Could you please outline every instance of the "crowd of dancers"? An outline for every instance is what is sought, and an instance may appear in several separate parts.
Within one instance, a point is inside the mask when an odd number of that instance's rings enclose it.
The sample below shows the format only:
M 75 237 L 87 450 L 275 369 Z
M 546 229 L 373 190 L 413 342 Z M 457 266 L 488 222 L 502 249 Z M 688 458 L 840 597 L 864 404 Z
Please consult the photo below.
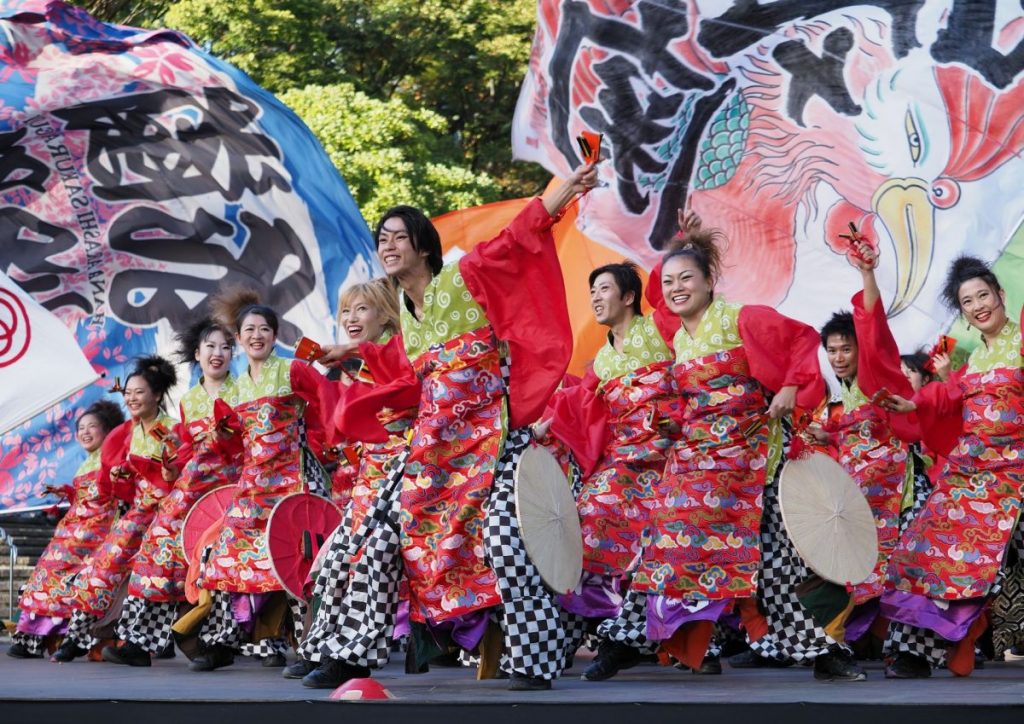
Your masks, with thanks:
M 523 210 L 498 237 L 445 265 L 436 228 L 417 208 L 389 209 L 375 229 L 377 253 L 388 278 L 354 286 L 341 295 L 339 321 L 351 342 L 323 347 L 317 356 L 329 375 L 304 361 L 277 357 L 278 315 L 250 293 L 224 289 L 202 319 L 178 337 L 180 361 L 199 367 L 199 382 L 182 397 L 174 420 L 164 402 L 176 379 L 175 366 L 160 357 L 140 358 L 120 389 L 129 419 L 113 401 L 96 402 L 77 417 L 78 440 L 88 455 L 66 494 L 72 503 L 24 590 L 11 656 L 69 662 L 90 655 L 118 665 L 146 666 L 179 645 L 199 673 L 231 665 L 238 655 L 253 656 L 316 689 L 368 676 L 404 647 L 407 673 L 421 672 L 438 656 L 475 663 L 481 677 L 507 676 L 511 690 L 547 690 L 583 645 L 597 650 L 582 678 L 601 682 L 649 657 L 700 674 L 720 674 L 722 650 L 743 640 L 748 650 L 731 660 L 734 666 L 782 666 L 811 661 L 816 679 L 858 681 L 866 676 L 852 651 L 869 639 L 881 644 L 888 678 L 920 678 L 939 666 L 969 676 L 983 634 L 1001 651 L 1024 639 L 1017 583 L 1024 549 L 1018 521 L 1024 489 L 1024 376 L 1020 325 L 1009 318 L 997 276 L 975 258 L 960 258 L 949 269 L 944 301 L 981 335 L 965 366 L 954 370 L 947 349 L 899 356 L 875 282 L 876 252 L 855 234 L 852 262 L 863 275 L 863 290 L 819 332 L 764 306 L 731 304 L 714 292 L 722 273 L 718 235 L 681 211 L 679 233 L 645 289 L 653 313 L 641 313 L 642 280 L 631 263 L 605 265 L 588 275 L 593 312 L 609 335 L 583 379 L 566 374 L 572 346 L 562 273 L 550 231 L 569 202 L 597 182 L 588 166 Z M 866 581 L 844 587 L 817 576 L 798 554 L 781 519 L 778 490 L 783 464 L 810 449 L 832 455 L 862 490 L 875 521 L 879 559 Z M 556 594 L 545 586 L 522 541 L 515 508 L 516 469 L 525 450 L 538 444 L 554 453 L 575 493 L 583 539 L 583 575 L 574 590 Z M 276 503 L 295 492 L 330 497 L 345 514 L 303 596 L 286 591 L 268 549 L 267 523 Z M 198 499 L 225 485 L 232 491 L 225 513 L 190 558 L 182 547 L 182 523 Z M 829 394 L 817 361 L 822 345 L 841 385 Z M 229 368 L 236 344 L 244 351 L 249 369 L 235 378 Z

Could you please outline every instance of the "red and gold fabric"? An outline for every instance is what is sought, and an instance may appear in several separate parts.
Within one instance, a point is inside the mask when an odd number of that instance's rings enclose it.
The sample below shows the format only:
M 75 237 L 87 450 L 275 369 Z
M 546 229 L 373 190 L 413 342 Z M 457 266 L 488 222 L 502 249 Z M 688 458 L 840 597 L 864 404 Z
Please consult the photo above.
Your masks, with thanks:
M 1003 564 L 1006 550 L 1018 523 L 1024 490 L 1024 375 L 1022 368 L 1020 325 L 1008 320 L 998 336 L 988 344 L 983 342 L 972 353 L 965 369 L 945 383 L 932 383 L 921 390 L 915 398 L 923 430 L 947 429 L 932 439 L 947 438 L 951 415 L 960 420 L 960 433 L 928 500 L 904 533 L 890 562 L 888 586 L 900 591 L 927 596 L 933 599 L 960 600 L 987 596 Z
M 760 562 L 760 535 L 763 491 L 781 457 L 781 428 L 768 420 L 766 391 L 777 392 L 782 386 L 797 385 L 799 402 L 821 400 L 823 385 L 817 366 L 818 337 L 814 330 L 762 306 L 735 306 L 714 299 L 692 336 L 680 324 L 673 340 L 677 360 L 672 372 L 683 403 L 682 426 L 659 486 L 641 561 L 631 588 L 650 594 L 697 601 L 747 597 L 755 595 Z
M 185 600 L 185 580 L 189 567 L 180 544 L 180 532 L 186 516 L 196 501 L 215 487 L 236 484 L 240 467 L 242 448 L 237 435 L 233 441 L 220 442 L 215 432 L 214 401 L 199 381 L 180 401 L 181 424 L 177 428 L 181 445 L 176 462 L 181 472 L 171 491 L 161 500 L 132 565 L 128 595 L 156 602 L 173 602 Z M 218 396 L 229 404 L 233 403 L 234 385 L 230 377 L 220 388 Z
M 333 409 L 330 402 L 335 396 L 323 375 L 306 363 L 298 360 L 285 360 L 273 354 L 263 363 L 258 381 L 247 372 L 235 381 L 234 411 L 242 425 L 243 456 L 235 496 L 225 514 L 223 531 L 215 544 L 203 572 L 203 588 L 244 593 L 262 593 L 283 589 L 273 572 L 266 541 L 267 524 L 274 506 L 287 495 L 308 491 L 304 475 L 304 456 L 313 453 L 301 444 L 305 433 L 312 450 L 322 450 L 325 434 L 321 404 Z
M 103 542 L 116 516 L 116 503 L 108 486 L 101 484 L 100 450 L 89 454 L 77 471 L 72 484 L 73 492 L 69 509 L 57 526 L 52 539 L 38 560 L 29 580 L 22 589 L 19 605 L 24 614 L 65 618 L 70 616 L 72 609 L 69 604 L 72 593 L 72 582 L 76 573 Z
M 142 423 L 129 420 L 111 432 L 104 441 L 101 451 L 101 485 L 110 486 L 116 495 L 130 504 L 128 511 L 114 522 L 101 545 L 80 570 L 75 578 L 73 607 L 91 615 L 102 615 L 114 601 L 119 588 L 131 569 L 131 564 L 154 517 L 159 502 L 168 492 L 169 484 L 163 480 L 161 470 L 162 443 L 144 430 Z M 177 421 L 162 413 L 154 423 L 172 429 Z M 113 480 L 110 473 L 117 466 L 128 474 L 121 479 Z
M 572 448 L 578 459 L 584 460 L 586 474 L 577 500 L 584 545 L 584 570 L 606 576 L 622 576 L 640 552 L 642 536 L 676 428 L 679 399 L 670 371 L 672 354 L 649 317 L 636 316 L 631 322 L 618 350 L 609 342 L 599 351 L 590 374 L 579 385 L 560 389 L 553 401 L 552 434 Z M 599 451 L 600 457 L 589 452 L 590 447 Z

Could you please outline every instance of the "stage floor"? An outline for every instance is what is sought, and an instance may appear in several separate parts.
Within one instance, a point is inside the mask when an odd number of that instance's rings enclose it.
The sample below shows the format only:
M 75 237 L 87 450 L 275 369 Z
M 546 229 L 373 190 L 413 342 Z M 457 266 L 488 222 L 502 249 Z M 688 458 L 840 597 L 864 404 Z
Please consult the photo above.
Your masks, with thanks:
M 989 722 L 1020 721 L 1024 714 L 1024 662 L 991 663 L 968 679 L 958 679 L 941 670 L 925 681 L 885 681 L 880 663 L 868 663 L 869 680 L 853 684 L 815 682 L 809 668 L 733 670 L 726 666 L 723 676 L 700 676 L 652 665 L 641 665 L 603 683 L 584 682 L 578 677 L 590 656 L 580 655 L 574 668 L 549 692 L 509 693 L 503 680 L 474 681 L 474 670 L 436 667 L 424 675 L 404 675 L 401 655 L 375 677 L 396 697 L 390 702 L 358 703 L 328 701 L 329 690 L 310 690 L 244 658 L 229 668 L 206 674 L 189 672 L 181 654 L 174 660 L 158 661 L 149 669 L 81 661 L 57 665 L 44 660 L 17 660 L 0 655 L 0 722 L 91 722 L 94 715 L 147 724 L 184 721 L 186 717 L 201 716 L 208 722 L 246 721 L 251 724 L 294 716 L 307 722 L 340 721 L 371 716 L 374 723 L 400 720 L 417 724 L 481 716 L 482 724 L 529 720 L 534 724 L 546 721 L 600 723 L 680 721 L 680 717 L 709 717 L 707 721 L 743 721 L 736 717 L 756 717 L 757 722 L 779 721 L 836 724 L 847 721 L 870 722 L 866 717 L 898 717 L 897 724 L 925 721 Z

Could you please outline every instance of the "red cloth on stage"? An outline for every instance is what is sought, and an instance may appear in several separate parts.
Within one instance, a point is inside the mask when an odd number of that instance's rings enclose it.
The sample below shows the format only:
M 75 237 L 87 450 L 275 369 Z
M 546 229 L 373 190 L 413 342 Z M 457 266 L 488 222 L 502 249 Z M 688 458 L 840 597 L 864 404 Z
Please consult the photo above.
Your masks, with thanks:
M 913 387 L 901 370 L 899 349 L 889 327 L 883 305 L 879 300 L 869 313 L 863 306 L 863 290 L 852 297 L 853 312 L 858 348 L 857 384 L 863 393 L 870 399 L 882 389 L 910 400 L 914 394 Z M 886 422 L 897 436 L 905 442 L 918 442 L 921 438 L 921 430 L 917 415 L 894 414 L 877 405 L 872 405 L 875 414 Z
M 608 410 L 596 393 L 599 379 L 591 368 L 578 384 L 568 387 L 564 386 L 555 392 L 548 405 L 552 421 L 550 433 L 570 448 L 585 478 L 589 477 L 604 454 L 608 435 Z
M 564 375 L 571 357 L 573 340 L 562 273 L 553 237 L 550 230 L 555 221 L 548 213 L 540 199 L 536 198 L 528 204 L 496 238 L 478 245 L 458 261 L 459 269 L 474 300 L 483 308 L 496 337 L 508 344 L 510 361 L 509 406 L 510 428 L 522 427 L 536 421 Z
M 661 274 L 663 263 L 659 262 L 650 272 L 647 286 L 645 290 L 645 297 L 653 309 L 652 317 L 659 331 L 670 349 L 674 351 L 673 339 L 681 324 L 681 318 L 669 310 L 664 298 L 661 283 Z
M 373 385 L 357 380 L 346 386 L 338 385 L 334 419 L 335 434 L 338 440 L 357 441 L 367 443 L 388 443 L 391 435 L 377 414 L 384 409 L 401 410 L 418 407 L 421 391 L 421 383 L 406 355 L 402 336 L 396 334 L 383 344 L 365 342 L 359 345 L 359 354 L 374 380 Z
M 960 380 L 966 370 L 966 366 L 950 375 L 948 381 L 934 381 L 922 387 L 913 397 L 917 408 L 916 415 L 919 422 L 923 441 L 926 446 L 940 456 L 945 457 L 956 447 L 963 430 L 962 414 L 963 398 Z
M 814 408 L 824 396 L 825 386 L 820 372 L 817 353 L 820 337 L 812 327 L 782 315 L 770 307 L 759 305 L 744 305 L 739 312 L 738 325 L 751 376 L 758 380 L 764 387 L 774 393 L 787 386 L 795 385 L 797 389 L 797 404 L 806 408 Z

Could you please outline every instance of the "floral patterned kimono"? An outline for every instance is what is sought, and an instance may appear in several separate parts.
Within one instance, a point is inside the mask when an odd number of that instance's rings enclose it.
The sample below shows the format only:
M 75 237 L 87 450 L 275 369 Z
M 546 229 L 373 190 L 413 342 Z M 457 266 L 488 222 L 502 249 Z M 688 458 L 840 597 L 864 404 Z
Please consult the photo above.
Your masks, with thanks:
M 322 450 L 324 430 L 320 400 L 331 399 L 326 379 L 315 369 L 300 360 L 285 360 L 273 354 L 264 362 L 258 381 L 246 373 L 234 382 L 234 411 L 242 423 L 244 452 L 235 496 L 225 515 L 223 532 L 213 547 L 203 573 L 203 587 L 210 590 L 244 593 L 266 593 L 283 589 L 273 572 L 266 543 L 266 530 L 270 515 L 276 503 L 289 494 L 310 491 L 309 479 L 318 480 L 319 464 L 312 450 Z
M 403 474 L 401 494 L 396 500 L 376 499 L 374 519 L 399 521 L 402 534 L 393 537 L 391 523 L 374 526 L 364 545 L 374 556 L 362 556 L 365 570 L 354 569 L 341 635 L 323 654 L 353 666 L 378 667 L 387 662 L 402 563 L 410 586 L 411 617 L 469 649 L 481 639 L 493 607 L 499 607 L 506 644 L 505 670 L 529 676 L 555 678 L 562 668 L 564 640 L 559 614 L 520 541 L 512 488 L 518 457 L 530 442 L 526 425 L 536 420 L 563 376 L 571 351 L 571 336 L 560 269 L 550 231 L 553 221 L 538 198 L 529 204 L 500 235 L 444 267 L 427 286 L 419 319 L 404 304 L 401 316 L 402 340 L 414 374 L 408 375 L 419 396 L 418 413 L 402 466 L 391 473 Z M 381 424 L 357 405 L 339 407 L 340 428 Z M 378 394 L 379 407 L 388 406 L 388 394 Z M 367 360 L 376 380 L 379 370 Z M 367 439 L 357 432 L 348 436 Z
M 72 607 L 75 611 L 66 636 L 86 650 L 96 641 L 89 630 L 94 621 L 105 613 L 115 602 L 122 584 L 131 571 L 131 564 L 154 517 L 160 500 L 166 495 L 170 486 L 162 477 L 161 458 L 163 443 L 144 431 L 141 422 L 129 420 L 113 430 L 104 441 L 101 451 L 100 485 L 110 485 L 116 497 L 130 504 L 128 510 L 114 522 L 101 545 L 80 570 L 75 578 Z M 110 472 L 117 465 L 129 471 L 130 477 L 119 480 L 112 479 Z M 174 427 L 176 420 L 161 413 L 155 422 L 169 429 Z
M 272 353 L 264 363 L 257 381 L 248 372 L 235 381 L 233 414 L 240 420 L 243 455 L 235 495 L 224 515 L 222 534 L 212 546 L 201 576 L 201 587 L 214 592 L 210 612 L 200 631 L 200 641 L 206 646 L 221 645 L 241 649 L 243 654 L 262 658 L 285 654 L 286 646 L 282 638 L 256 635 L 258 620 L 279 631 L 284 619 L 277 616 L 278 606 L 288 605 L 296 638 L 301 639 L 306 602 L 287 596 L 286 602 L 269 595 L 284 590 L 273 571 L 267 545 L 267 528 L 274 506 L 289 494 L 309 492 L 328 496 L 328 477 L 319 461 L 326 439 L 326 413 L 333 410 L 335 398 L 332 386 L 314 367 L 300 360 L 285 360 Z
M 567 444 L 586 470 L 578 502 L 584 545 L 584 575 L 576 591 L 561 598 L 563 607 L 582 616 L 603 618 L 615 613 L 621 600 L 617 582 L 641 552 L 640 542 L 673 439 L 679 399 L 670 371 L 672 354 L 651 318 L 638 315 L 632 319 L 619 352 L 610 341 L 597 352 L 592 371 L 579 385 L 560 389 L 553 401 L 552 435 Z
M 214 411 L 214 400 L 200 382 L 184 395 L 180 403 L 181 424 L 177 426 L 177 461 L 181 474 L 171 490 L 160 502 L 155 516 L 133 561 L 125 608 L 118 626 L 118 638 L 132 642 L 154 654 L 160 651 L 171 641 L 171 631 L 179 603 L 185 600 L 185 581 L 188 565 L 181 547 L 181 531 L 185 518 L 195 502 L 215 487 L 235 484 L 241 461 L 241 445 L 237 437 L 225 442 L 218 441 L 214 431 L 217 421 Z M 231 404 L 234 396 L 234 381 L 228 378 L 219 390 L 219 398 Z
M 973 669 L 973 643 L 986 624 L 985 608 L 998 589 L 1007 551 L 1019 525 L 1024 486 L 1024 375 L 1020 326 L 1009 319 L 994 341 L 981 343 L 970 355 L 966 368 L 943 383 L 932 383 L 921 389 L 915 399 L 927 445 L 940 453 L 949 450 L 945 466 L 925 504 L 904 533 L 888 566 L 888 589 L 882 600 L 882 611 L 893 620 L 887 649 L 925 656 L 934 666 L 946 661 L 953 672 L 965 676 Z
M 620 642 L 641 646 L 654 640 L 689 665 L 698 667 L 711 639 L 712 623 L 739 601 L 756 596 L 761 568 L 762 505 L 765 488 L 774 478 L 782 456 L 781 426 L 767 419 L 768 394 L 788 385 L 797 385 L 802 405 L 821 397 L 822 383 L 817 367 L 817 336 L 811 328 L 782 316 L 767 307 L 732 305 L 718 299 L 712 301 L 693 336 L 680 324 L 673 340 L 676 357 L 672 372 L 683 405 L 681 429 L 656 492 L 641 560 L 619 615 L 600 624 L 599 634 Z M 698 644 L 683 641 L 691 635 L 701 640 Z
M 376 419 L 384 434 L 378 438 L 357 443 L 358 462 L 342 522 L 313 585 L 313 599 L 320 599 L 320 606 L 298 654 L 308 661 L 321 663 L 324 653 L 342 647 L 339 639 L 344 633 L 343 625 L 348 605 L 345 601 L 353 563 L 360 572 L 364 568 L 360 560 L 362 552 L 353 541 L 359 536 L 367 516 L 372 514 L 377 500 L 386 484 L 401 485 L 392 475 L 401 475 L 402 456 L 408 447 L 408 432 L 417 417 L 418 384 L 408 385 L 405 390 L 389 396 L 389 406 L 376 412 Z M 375 345 L 381 355 L 370 355 L 371 346 L 360 347 L 381 366 L 402 369 L 412 378 L 413 374 L 405 356 L 401 338 L 385 333 Z M 344 409 L 353 403 L 363 389 L 380 387 L 386 382 L 376 383 L 365 362 L 361 361 L 352 384 L 344 384 L 339 392 L 338 409 Z M 388 638 L 401 636 L 407 627 L 396 621 Z M 366 579 L 357 574 L 353 585 L 357 590 L 366 588 Z M 385 365 L 380 364 L 383 355 L 391 358 Z M 407 589 L 401 597 L 407 601 Z
M 88 455 L 77 471 L 72 482 L 69 509 L 58 524 L 51 541 L 38 560 L 31 576 L 22 590 L 19 604 L 21 611 L 15 638 L 28 647 L 32 653 L 41 653 L 42 636 L 62 631 L 72 611 L 70 604 L 74 576 L 102 543 L 116 517 L 116 502 L 109 487 L 101 483 L 100 449 Z

